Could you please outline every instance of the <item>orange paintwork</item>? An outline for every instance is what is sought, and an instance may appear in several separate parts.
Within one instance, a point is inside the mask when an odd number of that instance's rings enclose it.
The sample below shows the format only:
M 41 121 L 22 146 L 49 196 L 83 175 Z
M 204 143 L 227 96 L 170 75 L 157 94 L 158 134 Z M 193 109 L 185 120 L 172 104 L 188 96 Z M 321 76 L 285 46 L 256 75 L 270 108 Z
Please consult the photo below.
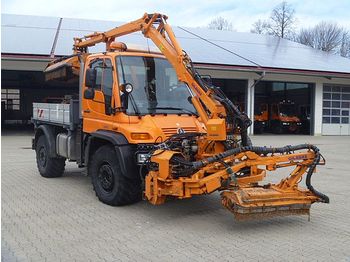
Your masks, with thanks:
M 272 112 L 271 119 L 274 120 L 278 120 L 282 122 L 300 122 L 300 119 L 296 116 L 284 116 L 280 115 L 280 109 L 279 104 L 274 104 L 271 106 L 275 106 L 277 108 L 277 112 Z
M 313 203 L 319 199 L 307 191 L 299 189 L 297 185 L 314 158 L 314 153 L 310 152 L 297 153 L 285 155 L 283 154 L 278 154 L 267 156 L 260 156 L 251 152 L 247 152 L 235 156 L 226 158 L 225 162 L 230 165 L 233 172 L 237 173 L 241 170 L 248 167 L 250 168 L 250 175 L 242 178 L 237 178 L 237 182 L 231 182 L 232 187 L 254 187 L 253 185 L 263 180 L 266 176 L 266 172 L 274 170 L 281 167 L 296 166 L 294 170 L 289 177 L 281 180 L 280 183 L 272 186 L 274 189 L 279 191 L 282 196 L 285 193 L 297 198 L 296 203 L 304 202 Z M 231 177 L 227 170 L 222 164 L 211 164 L 200 170 L 190 177 L 182 178 L 172 178 L 169 171 L 169 162 L 163 160 L 169 158 L 168 151 L 163 154 L 156 154 L 151 160 L 159 164 L 159 172 L 151 172 L 147 180 L 145 194 L 148 200 L 155 204 L 163 204 L 166 196 L 170 196 L 180 198 L 188 198 L 198 194 L 208 194 L 221 188 L 221 183 Z M 286 201 L 281 197 L 272 201 L 271 205 L 285 205 Z M 164 175 L 164 170 L 168 173 Z M 292 160 L 297 158 L 298 161 Z M 265 165 L 265 169 L 261 168 Z
M 257 115 L 256 113 L 254 116 L 254 121 L 259 121 L 261 122 L 268 121 L 268 106 L 267 104 L 263 104 L 259 106 L 263 109 L 262 110 L 261 114 Z
M 194 116 L 167 114 L 169 115 L 147 115 L 139 117 L 137 116 L 130 116 L 121 111 L 113 115 L 106 115 L 105 112 L 104 97 L 101 91 L 95 91 L 95 95 L 94 100 L 83 99 L 82 105 L 83 117 L 83 130 L 87 133 L 91 133 L 100 130 L 108 130 L 122 133 L 128 140 L 131 144 L 144 143 L 149 143 L 160 142 L 166 140 L 170 134 L 176 134 L 178 128 L 182 128 L 186 131 L 197 132 L 207 132 L 203 128 L 198 119 Z M 120 92 L 119 87 L 118 78 L 115 70 L 113 70 L 113 92 L 112 107 L 121 107 L 121 103 L 119 93 Z M 98 57 L 101 58 L 109 58 L 111 61 L 114 68 L 116 68 L 115 59 L 121 53 L 107 53 L 106 55 L 97 54 L 89 56 L 86 61 L 87 64 Z M 122 56 L 139 56 L 164 58 L 165 56 L 146 53 L 122 52 Z M 150 139 L 136 140 L 130 134 L 135 132 L 146 132 L 150 135 Z
M 282 122 L 300 122 L 300 119 L 296 116 L 282 116 L 275 114 L 273 114 L 271 118 L 274 120 L 278 120 Z

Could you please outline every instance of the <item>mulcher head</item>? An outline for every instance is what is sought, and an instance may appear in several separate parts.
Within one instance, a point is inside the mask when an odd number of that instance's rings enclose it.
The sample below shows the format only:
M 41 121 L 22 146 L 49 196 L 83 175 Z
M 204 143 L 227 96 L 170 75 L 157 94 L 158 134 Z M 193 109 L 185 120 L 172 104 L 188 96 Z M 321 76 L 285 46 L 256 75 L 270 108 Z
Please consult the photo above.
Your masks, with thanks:
M 232 212 L 237 220 L 246 220 L 268 218 L 279 216 L 300 215 L 310 215 L 310 207 L 312 203 L 318 201 L 318 197 L 317 197 L 307 190 L 299 190 L 297 189 L 284 192 L 273 186 L 268 187 L 270 188 L 258 187 L 250 187 L 227 191 L 222 192 L 222 205 Z

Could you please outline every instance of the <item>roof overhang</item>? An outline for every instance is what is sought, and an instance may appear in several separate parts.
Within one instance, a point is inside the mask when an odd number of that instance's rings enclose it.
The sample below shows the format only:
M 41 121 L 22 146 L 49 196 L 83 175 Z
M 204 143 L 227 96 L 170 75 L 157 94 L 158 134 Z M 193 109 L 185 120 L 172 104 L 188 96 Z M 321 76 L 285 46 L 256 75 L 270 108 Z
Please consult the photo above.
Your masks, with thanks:
M 48 55 L 40 55 L 18 54 L 12 54 L 2 53 L 1 56 L 1 69 L 4 70 L 9 70 L 30 71 L 43 71 L 46 67 L 47 65 L 53 58 Z
M 336 78 L 343 78 L 350 79 L 350 73 L 342 72 L 337 72 L 319 71 L 313 70 L 293 69 L 283 68 L 261 67 L 246 66 L 234 65 L 226 65 L 214 64 L 198 63 L 194 62 L 194 66 L 198 69 L 221 70 L 241 72 L 256 73 L 260 75 L 265 72 L 271 74 L 284 74 L 293 75 L 306 76 L 321 77 L 329 79 Z
M 343 78 L 350 79 L 350 73 L 342 72 L 317 71 L 315 70 L 291 69 L 285 68 L 259 67 L 250 66 L 232 65 L 215 64 L 203 63 L 198 63 L 194 62 L 195 67 L 199 69 L 220 70 L 242 72 L 248 72 L 253 73 L 262 74 L 263 72 L 271 74 L 282 74 L 308 76 L 321 77 L 329 79 L 336 78 Z M 1 53 L 2 69 L 7 70 L 15 70 L 38 71 L 43 71 L 46 67 L 48 63 L 54 59 L 54 58 L 49 55 L 16 54 Z

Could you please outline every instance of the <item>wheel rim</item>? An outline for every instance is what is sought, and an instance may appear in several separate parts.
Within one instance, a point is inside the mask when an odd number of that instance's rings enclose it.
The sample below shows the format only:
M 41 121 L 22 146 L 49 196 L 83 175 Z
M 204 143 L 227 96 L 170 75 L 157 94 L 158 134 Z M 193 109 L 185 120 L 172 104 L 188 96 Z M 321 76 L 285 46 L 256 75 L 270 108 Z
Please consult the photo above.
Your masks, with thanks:
M 46 152 L 45 147 L 41 147 L 39 150 L 38 154 L 38 158 L 40 166 L 45 167 L 46 165 L 47 160 L 47 156 Z
M 108 163 L 105 163 L 101 165 L 101 166 L 98 173 L 98 181 L 101 187 L 104 191 L 109 193 L 110 192 L 113 190 L 114 184 L 114 176 L 113 171 L 111 167 Z

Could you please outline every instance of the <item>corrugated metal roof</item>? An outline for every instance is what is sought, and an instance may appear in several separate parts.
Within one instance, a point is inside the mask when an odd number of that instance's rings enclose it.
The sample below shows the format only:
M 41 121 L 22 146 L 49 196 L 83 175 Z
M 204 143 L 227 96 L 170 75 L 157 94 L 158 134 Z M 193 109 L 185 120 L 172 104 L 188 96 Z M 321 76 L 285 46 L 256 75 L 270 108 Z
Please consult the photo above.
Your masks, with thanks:
M 27 54 L 46 55 L 50 54 L 59 21 L 59 18 L 55 17 L 41 17 L 37 16 L 15 15 L 1 14 L 1 53 Z
M 287 40 L 265 35 L 195 28 L 172 27 L 183 48 L 190 56 L 195 63 L 217 64 L 255 67 L 259 66 L 263 67 L 334 72 L 350 73 L 350 59 L 330 54 Z M 48 17 L 2 14 L 2 53 L 48 55 L 50 54 L 60 19 L 55 17 Z M 54 52 L 55 55 L 68 55 L 72 53 L 73 37 L 80 37 L 96 31 L 105 31 L 121 24 L 120 22 L 64 18 L 63 17 Z M 118 38 L 129 46 L 138 45 L 146 47 L 156 48 L 153 43 L 145 38 L 139 32 Z M 99 52 L 104 50 L 103 44 L 89 49 L 93 52 Z
M 350 72 L 350 59 L 344 58 L 340 56 L 331 54 L 288 40 L 266 35 L 260 35 L 248 33 L 243 33 L 204 29 L 192 28 L 183 28 L 194 34 L 210 41 L 226 49 L 243 56 L 248 59 L 263 67 L 268 67 L 294 69 L 322 71 Z

